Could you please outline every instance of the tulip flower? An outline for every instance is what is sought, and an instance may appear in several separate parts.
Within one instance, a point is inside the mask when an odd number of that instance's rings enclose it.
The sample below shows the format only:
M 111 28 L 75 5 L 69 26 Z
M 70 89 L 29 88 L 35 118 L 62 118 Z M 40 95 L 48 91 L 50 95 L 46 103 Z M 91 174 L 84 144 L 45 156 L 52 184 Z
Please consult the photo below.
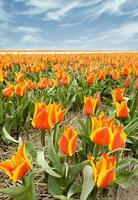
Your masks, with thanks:
M 97 117 L 93 117 L 91 118 L 92 124 L 92 129 L 90 137 L 91 140 L 98 145 L 108 145 L 110 143 L 110 139 L 109 128 L 108 129 L 110 122 L 111 124 L 112 119 L 107 119 L 107 117 L 102 113 Z
M 115 174 L 116 158 L 114 156 L 110 157 L 109 156 L 107 153 L 103 153 L 102 155 L 102 159 L 100 160 L 96 163 L 97 175 L 97 187 L 100 188 L 104 189 L 105 188 L 111 184 L 115 179 Z
M 56 103 L 52 104 L 51 105 L 51 120 L 53 124 L 57 124 L 63 121 L 64 113 L 63 109 L 62 111 L 62 106 L 59 104 L 54 104 Z
M 128 88 L 130 84 L 131 80 L 131 76 L 128 76 L 125 81 L 124 86 L 126 88 Z
M 70 81 L 70 76 L 66 73 L 63 71 L 59 71 L 56 76 L 57 76 L 58 82 L 61 84 L 66 86 L 69 85 Z
M 51 79 L 44 78 L 40 79 L 40 80 L 38 84 L 41 89 L 45 89 L 52 86 L 53 84 L 53 80 Z
M 117 117 L 121 118 L 128 117 L 129 113 L 129 107 L 128 109 L 127 104 L 126 100 L 122 101 L 121 103 L 115 102 L 115 104 L 117 111 Z
M 126 139 L 126 135 L 124 131 L 123 132 L 123 128 L 120 124 L 119 126 L 112 125 L 110 128 L 110 142 L 108 146 L 110 151 L 114 150 L 118 148 L 123 148 L 125 147 Z
M 28 159 L 26 152 L 26 144 L 23 145 L 23 146 L 19 148 L 19 149 L 13 157 L 12 155 L 12 158 L 0 163 L 0 169 L 4 171 L 10 178 L 11 179 L 15 182 L 19 180 L 28 173 L 31 168 L 31 164 L 29 160 Z
M 3 96 L 8 97 L 9 97 L 13 96 L 14 92 L 14 90 L 15 90 L 13 85 L 12 84 L 8 84 L 5 89 L 4 88 L 2 92 Z
M 94 83 L 96 78 L 94 73 L 88 73 L 86 76 L 86 80 L 89 85 L 95 84 Z
M 77 146 L 77 142 L 76 142 L 78 134 L 77 131 L 73 130 L 69 125 L 67 126 L 66 126 L 64 131 L 59 141 L 59 147 L 60 149 L 65 155 L 70 156 L 74 155 L 76 151 Z
M 112 79 L 116 81 L 120 79 L 120 74 L 119 70 L 115 70 L 111 72 L 111 75 Z
M 94 116 L 95 110 L 96 108 L 99 103 L 100 99 L 99 101 L 100 97 L 99 96 L 95 97 L 89 96 L 88 97 L 84 97 L 84 114 L 87 114 L 92 116 L 93 114 Z
M 27 82 L 19 82 L 15 87 L 15 91 L 16 95 L 21 97 L 25 95 L 27 88 Z
M 52 128 L 52 126 L 51 113 L 52 109 L 51 111 L 51 105 L 48 105 L 48 106 L 44 103 L 35 102 L 35 109 L 33 118 L 32 123 L 33 127 L 40 129 L 48 129 Z
M 124 93 L 125 89 L 117 88 L 113 90 L 112 91 L 112 96 L 114 101 L 120 102 L 124 100 Z
M 24 74 L 22 73 L 15 73 L 15 82 L 17 83 L 22 82 L 24 78 Z

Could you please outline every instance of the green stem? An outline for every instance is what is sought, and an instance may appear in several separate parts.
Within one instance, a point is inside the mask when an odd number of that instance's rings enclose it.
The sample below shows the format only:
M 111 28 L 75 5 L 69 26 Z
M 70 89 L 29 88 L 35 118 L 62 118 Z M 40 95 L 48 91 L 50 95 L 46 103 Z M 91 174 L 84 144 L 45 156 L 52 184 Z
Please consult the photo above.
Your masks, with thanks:
M 92 200 L 96 200 L 97 195 L 99 190 L 98 189 L 96 185 L 94 189 L 94 194 Z
M 41 145 L 43 149 L 45 146 L 45 130 L 42 129 L 41 132 Z
M 96 162 L 99 150 L 100 145 L 96 144 L 95 144 L 93 152 L 93 156 L 95 157 L 95 162 Z

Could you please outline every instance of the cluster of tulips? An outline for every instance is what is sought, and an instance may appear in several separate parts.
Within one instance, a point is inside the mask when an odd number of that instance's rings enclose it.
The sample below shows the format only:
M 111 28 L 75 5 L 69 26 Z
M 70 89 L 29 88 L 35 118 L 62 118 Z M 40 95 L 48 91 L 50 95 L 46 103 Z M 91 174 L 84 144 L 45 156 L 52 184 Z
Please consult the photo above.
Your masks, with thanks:
M 0 113 L 1 140 L 8 145 L 14 142 L 18 148 L 17 152 L 12 157 L 5 161 L 0 161 L 0 170 L 4 171 L 14 183 L 14 186 L 9 188 L 0 188 L 0 192 L 11 196 L 16 200 L 34 200 L 38 198 L 36 192 L 36 182 L 35 177 L 41 172 L 49 192 L 57 199 L 66 200 L 77 199 L 86 200 L 100 198 L 102 191 L 111 186 L 117 185 L 125 188 L 130 185 L 124 181 L 125 174 L 130 180 L 138 174 L 137 148 L 138 142 L 138 64 L 137 66 L 138 56 L 136 53 L 108 54 L 96 54 L 36 55 L 0 55 L 0 87 L 1 115 Z M 36 135 L 39 131 L 41 145 L 38 150 L 31 141 L 30 130 Z M 70 120 L 70 116 L 73 111 L 74 117 Z M 20 138 L 24 138 L 27 132 L 27 141 Z M 130 165 L 134 166 L 129 170 Z

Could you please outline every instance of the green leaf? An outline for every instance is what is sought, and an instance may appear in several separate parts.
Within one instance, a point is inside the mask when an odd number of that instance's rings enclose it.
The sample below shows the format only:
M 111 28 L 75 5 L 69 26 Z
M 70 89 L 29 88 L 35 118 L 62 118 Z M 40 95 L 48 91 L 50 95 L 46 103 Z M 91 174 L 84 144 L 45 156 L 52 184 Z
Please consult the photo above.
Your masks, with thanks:
M 138 167 L 136 168 L 132 171 L 121 171 L 119 175 L 117 176 L 116 183 L 121 186 L 121 187 L 125 189 L 126 188 L 127 188 L 131 185 L 133 177 L 138 175 Z
M 134 158 L 130 157 L 131 158 L 127 158 L 118 163 L 116 167 L 116 171 L 117 171 L 126 167 L 131 163 L 138 164 L 138 160 Z
M 135 131 L 137 128 L 138 130 L 138 117 L 136 118 L 130 122 L 126 127 L 125 125 L 124 131 L 129 135 Z
M 39 164 L 46 172 L 52 176 L 60 178 L 58 177 L 62 177 L 54 171 L 48 164 L 44 157 L 44 151 L 38 151 L 37 154 L 37 160 Z
M 10 141 L 18 144 L 19 142 L 12 137 L 7 131 L 5 127 L 5 125 L 2 129 L 4 137 L 8 140 L 10 140 Z
M 18 187 L 13 187 L 0 189 L 0 193 L 2 193 L 8 195 L 14 196 L 21 195 L 26 192 L 26 190 L 25 186 L 20 186 Z
M 50 175 L 48 179 L 48 192 L 54 195 L 62 195 L 63 194 L 63 190 L 65 189 L 61 188 L 62 184 L 61 183 L 61 179 L 55 177 Z
M 34 159 L 36 159 L 37 155 L 37 153 L 34 145 L 32 144 L 34 143 L 28 142 L 26 146 L 27 153 Z
M 84 160 L 86 161 L 82 161 L 81 163 L 76 164 L 71 167 L 70 167 L 69 172 L 70 178 L 69 176 L 68 185 L 72 184 L 72 183 L 75 179 L 75 178 L 80 172 L 89 162 L 88 160 Z
M 62 200 L 69 200 L 66 196 L 62 195 L 55 195 L 54 198 Z
M 79 183 L 75 181 L 73 184 L 73 186 L 72 184 L 67 194 L 67 198 L 70 199 L 71 195 L 72 197 L 73 195 L 81 190 L 80 184 Z
M 48 152 L 49 158 L 53 165 L 61 176 L 62 173 L 62 169 L 63 167 L 55 150 L 53 145 L 52 138 L 51 137 L 53 136 L 49 137 L 48 148 Z
M 27 193 L 26 192 L 27 198 L 25 199 L 30 200 L 36 200 L 36 196 L 35 187 L 34 178 L 33 171 L 30 171 L 28 175 L 24 177 L 25 185 Z
M 86 200 L 89 195 L 94 187 L 95 183 L 93 177 L 93 171 L 92 167 L 91 167 L 88 165 L 84 167 L 83 172 L 83 183 L 82 190 L 80 198 L 80 200 Z

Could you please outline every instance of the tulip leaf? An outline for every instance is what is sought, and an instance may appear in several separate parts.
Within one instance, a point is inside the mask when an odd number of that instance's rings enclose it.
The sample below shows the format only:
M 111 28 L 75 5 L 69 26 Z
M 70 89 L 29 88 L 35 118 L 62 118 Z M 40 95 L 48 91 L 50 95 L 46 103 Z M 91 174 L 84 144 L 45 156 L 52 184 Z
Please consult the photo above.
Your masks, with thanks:
M 0 193 L 2 193 L 8 195 L 15 196 L 20 195 L 26 192 L 26 190 L 25 186 L 20 186 L 18 187 L 13 187 L 0 189 Z
M 48 152 L 49 158 L 52 163 L 56 169 L 59 173 L 60 175 L 62 173 L 62 169 L 63 167 L 56 152 L 54 148 L 53 142 L 51 138 L 53 136 L 49 136 L 48 148 Z
M 40 165 L 46 172 L 52 176 L 60 178 L 58 177 L 62 177 L 54 171 L 48 164 L 44 157 L 44 151 L 38 151 L 37 154 L 37 160 Z
M 34 159 L 36 159 L 37 155 L 37 153 L 34 145 L 32 144 L 34 143 L 28 142 L 26 148 L 29 155 Z
M 73 195 L 81 190 L 80 184 L 79 183 L 75 181 L 71 186 L 67 194 L 67 198 L 70 199 L 71 195 L 72 197 Z
M 127 188 L 131 185 L 133 178 L 134 177 L 138 175 L 138 167 L 136 168 L 132 171 L 121 171 L 119 175 L 117 176 L 116 183 L 121 186 L 121 187 L 125 189 L 126 188 Z
M 54 195 L 62 195 L 63 194 L 63 190 L 64 190 L 62 187 L 61 179 L 55 177 L 50 175 L 48 178 L 48 192 Z
M 83 170 L 83 181 L 82 190 L 80 198 L 80 200 L 86 200 L 89 195 L 94 187 L 95 185 L 95 183 L 93 177 L 93 171 L 92 167 L 91 167 L 88 165 L 86 165 Z
M 62 195 L 55 195 L 54 198 L 61 200 L 69 200 L 66 196 Z
M 127 126 L 125 126 L 124 130 L 129 136 L 130 134 L 133 135 L 131 133 L 135 131 L 137 128 L 138 130 L 138 117 L 136 118 L 130 122 Z
M 27 197 L 26 199 L 29 200 L 36 200 L 36 194 L 35 189 L 34 178 L 33 171 L 31 170 L 28 175 L 24 177 L 24 180 L 26 189 L 26 193 Z
M 69 172 L 68 172 L 71 177 L 70 177 L 68 181 L 68 185 L 72 184 L 72 182 L 73 182 L 75 178 L 80 172 L 89 162 L 88 160 L 84 160 L 86 161 L 82 161 L 81 163 L 76 164 L 71 167 L 70 166 Z
M 18 144 L 19 142 L 12 137 L 7 131 L 5 127 L 5 125 L 2 129 L 4 137 L 8 140 L 10 140 L 10 141 Z

